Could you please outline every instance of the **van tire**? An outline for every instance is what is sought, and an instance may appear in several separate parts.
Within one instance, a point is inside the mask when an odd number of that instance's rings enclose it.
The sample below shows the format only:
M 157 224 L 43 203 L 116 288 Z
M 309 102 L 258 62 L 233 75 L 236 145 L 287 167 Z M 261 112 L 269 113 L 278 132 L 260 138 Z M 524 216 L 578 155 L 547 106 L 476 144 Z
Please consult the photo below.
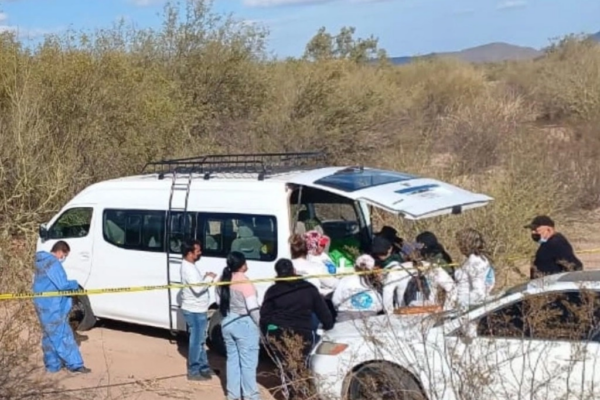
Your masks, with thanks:
M 83 312 L 83 318 L 79 322 L 76 328 L 77 331 L 82 332 L 91 330 L 96 324 L 97 320 L 94 314 L 92 309 L 91 304 L 87 295 L 81 296 L 74 296 L 73 300 L 74 306 L 78 306 Z
M 345 400 L 357 400 L 380 399 L 391 395 L 393 399 L 412 400 L 428 400 L 419 382 L 411 373 L 396 365 L 388 362 L 370 362 L 355 368 L 347 378 L 343 395 Z
M 221 356 L 226 357 L 226 350 L 224 340 L 222 334 L 221 323 L 222 317 L 221 313 L 216 309 L 212 314 L 208 325 L 207 334 L 207 345 L 210 350 Z

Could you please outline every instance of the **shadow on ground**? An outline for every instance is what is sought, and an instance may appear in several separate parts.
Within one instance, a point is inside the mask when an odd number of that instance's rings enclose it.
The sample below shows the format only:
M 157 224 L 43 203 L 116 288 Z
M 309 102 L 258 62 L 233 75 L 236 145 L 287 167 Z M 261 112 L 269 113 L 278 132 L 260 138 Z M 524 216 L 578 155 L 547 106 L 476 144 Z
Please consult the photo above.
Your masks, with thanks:
M 103 320 L 98 322 L 97 326 L 106 329 L 143 335 L 170 341 L 173 345 L 177 346 L 178 353 L 182 356 L 182 362 L 186 363 L 188 352 L 188 337 L 184 334 L 174 336 L 169 332 L 163 329 L 149 327 L 126 323 L 118 321 Z M 277 399 L 282 399 L 280 392 L 281 381 L 276 367 L 265 352 L 261 350 L 261 354 L 257 374 L 257 380 L 259 384 L 268 390 L 271 395 Z M 226 358 L 214 352 L 208 351 L 209 363 L 219 378 L 224 395 L 225 394 L 226 376 Z

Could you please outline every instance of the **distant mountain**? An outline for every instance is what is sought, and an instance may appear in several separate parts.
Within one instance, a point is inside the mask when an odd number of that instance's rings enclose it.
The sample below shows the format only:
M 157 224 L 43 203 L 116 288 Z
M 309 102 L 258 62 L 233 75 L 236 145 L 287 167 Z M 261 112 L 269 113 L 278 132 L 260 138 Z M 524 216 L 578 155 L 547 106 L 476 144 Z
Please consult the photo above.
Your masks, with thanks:
M 489 63 L 505 61 L 527 60 L 534 59 L 542 55 L 543 51 L 528 47 L 519 46 L 500 42 L 495 43 L 491 43 L 454 52 L 432 53 L 426 55 L 413 57 L 409 56 L 393 57 L 389 58 L 389 61 L 396 65 L 406 64 L 416 59 L 421 59 L 435 57 L 453 57 L 467 62 L 476 63 Z M 592 39 L 600 42 L 600 32 L 590 35 Z
M 433 53 L 424 56 L 412 57 L 394 57 L 389 60 L 394 64 L 399 65 L 408 63 L 416 58 L 445 57 L 452 57 L 457 58 L 463 61 L 475 63 L 485 63 L 498 62 L 510 60 L 522 60 L 533 59 L 541 55 L 542 52 L 533 48 L 513 45 L 505 43 L 492 43 L 462 50 L 455 52 Z

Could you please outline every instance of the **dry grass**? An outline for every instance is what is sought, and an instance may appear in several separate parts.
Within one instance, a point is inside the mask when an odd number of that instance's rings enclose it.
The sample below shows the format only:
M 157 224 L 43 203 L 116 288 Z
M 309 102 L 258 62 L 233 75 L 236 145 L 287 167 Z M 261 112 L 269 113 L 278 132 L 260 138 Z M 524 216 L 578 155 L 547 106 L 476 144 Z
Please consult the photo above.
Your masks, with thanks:
M 540 60 L 478 67 L 451 60 L 427 60 L 400 67 L 367 65 L 347 59 L 326 58 L 316 63 L 302 60 L 272 61 L 265 54 L 265 31 L 213 14 L 209 2 L 187 1 L 187 12 L 180 17 L 170 5 L 165 10 L 164 25 L 158 30 L 141 30 L 121 24 L 91 33 L 68 32 L 59 36 L 50 36 L 35 49 L 26 49 L 8 33 L 0 33 L 0 245 L 1 291 L 16 291 L 29 285 L 36 226 L 58 210 L 70 197 L 93 182 L 138 172 L 145 162 L 155 159 L 220 152 L 320 149 L 328 151 L 331 164 L 348 163 L 385 167 L 437 177 L 495 197 L 492 207 L 455 217 L 412 224 L 395 221 L 409 237 L 426 227 L 435 231 L 452 251 L 454 231 L 468 225 L 485 232 L 492 249 L 502 284 L 521 279 L 508 262 L 510 255 L 530 253 L 533 245 L 521 226 L 536 213 L 549 213 L 559 220 L 600 206 L 600 137 L 596 129 L 600 120 L 600 46 L 571 36 L 555 44 Z

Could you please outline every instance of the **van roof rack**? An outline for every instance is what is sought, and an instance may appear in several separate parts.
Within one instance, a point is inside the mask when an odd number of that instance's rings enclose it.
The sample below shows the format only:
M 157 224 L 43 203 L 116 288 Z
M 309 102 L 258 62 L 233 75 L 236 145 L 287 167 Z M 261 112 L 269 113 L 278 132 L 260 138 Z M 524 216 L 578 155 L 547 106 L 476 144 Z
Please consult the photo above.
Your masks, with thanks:
M 326 153 L 318 151 L 308 152 L 272 153 L 240 154 L 215 154 L 186 158 L 155 161 L 147 163 L 142 170 L 141 174 L 159 174 L 158 179 L 163 179 L 166 174 L 201 174 L 205 180 L 209 180 L 213 174 L 257 174 L 259 180 L 263 180 L 270 175 L 317 168 L 322 166 Z

